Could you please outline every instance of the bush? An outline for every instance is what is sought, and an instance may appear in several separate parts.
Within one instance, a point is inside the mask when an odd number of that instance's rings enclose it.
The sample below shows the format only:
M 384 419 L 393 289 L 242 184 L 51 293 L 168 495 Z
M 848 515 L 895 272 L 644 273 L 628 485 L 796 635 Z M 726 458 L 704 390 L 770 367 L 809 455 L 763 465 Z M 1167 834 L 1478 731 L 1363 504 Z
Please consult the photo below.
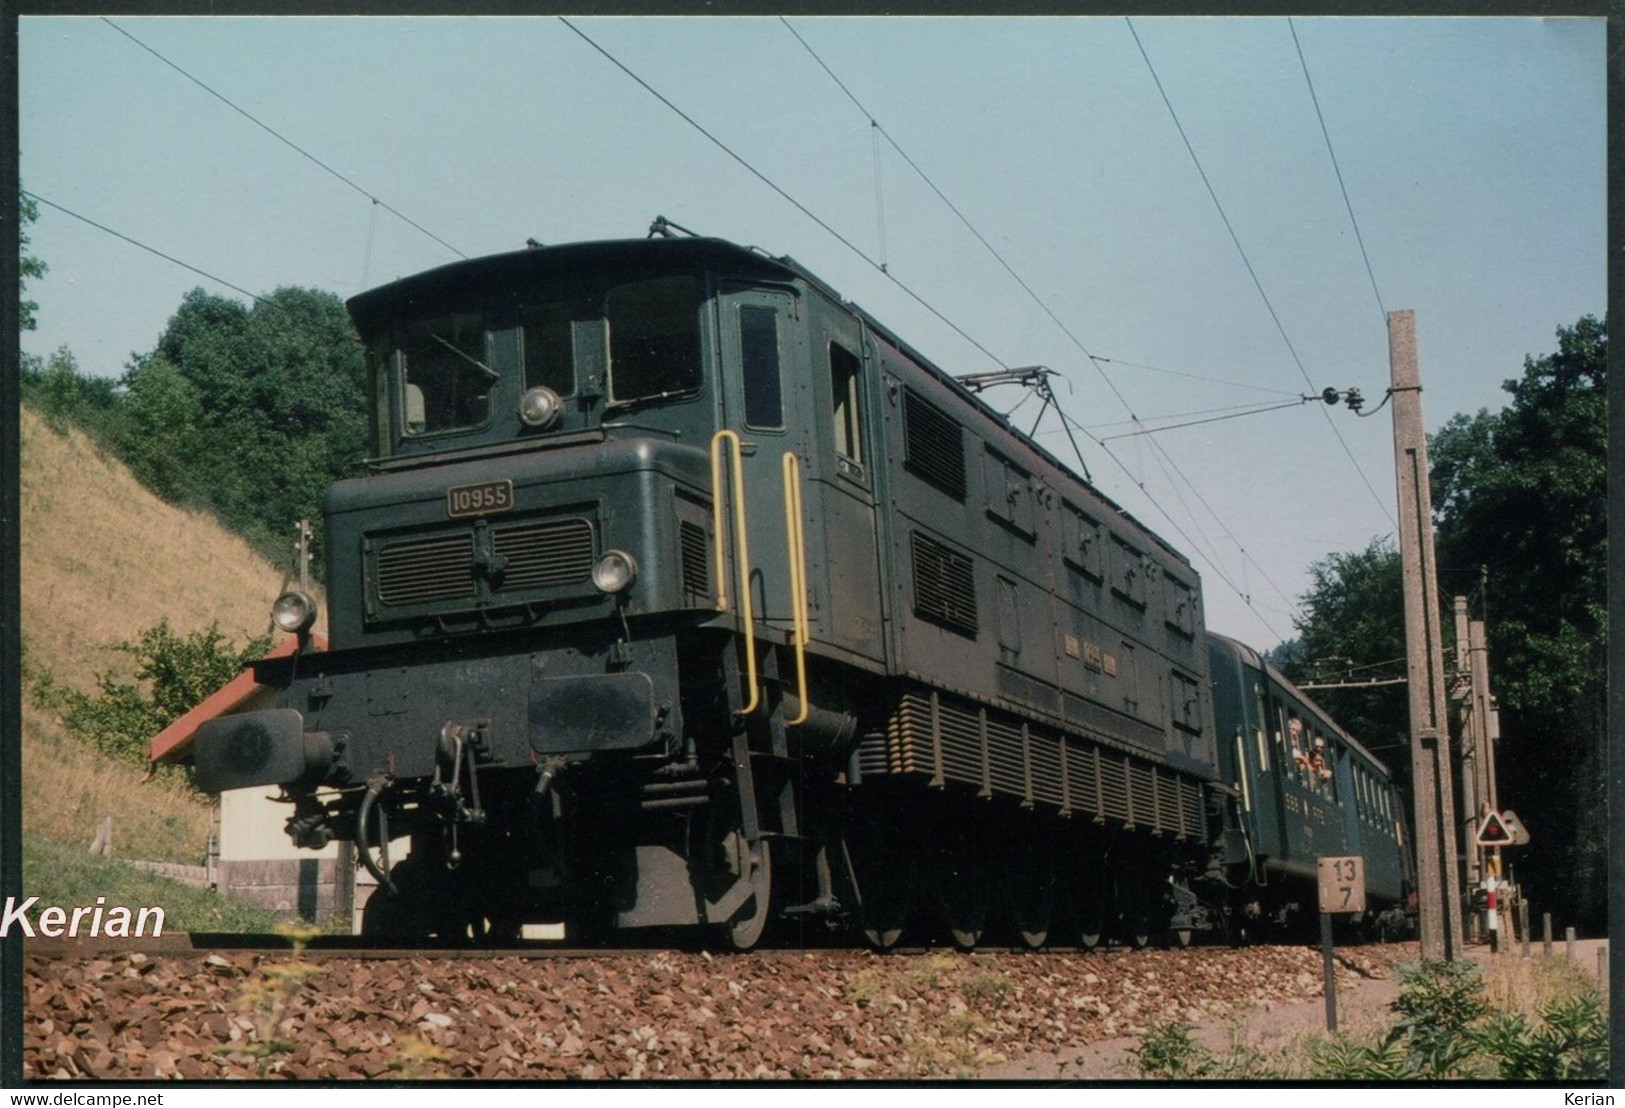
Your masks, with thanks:
M 182 637 L 169 628 L 167 619 L 141 633 L 139 640 L 115 643 L 110 648 L 137 658 L 134 684 L 105 671 L 97 675 L 98 695 L 92 697 L 57 684 L 48 690 L 36 689 L 36 696 L 48 696 L 62 712 L 65 728 L 118 760 L 145 766 L 149 742 L 163 729 L 238 674 L 247 664 L 265 655 L 271 644 L 270 636 L 255 637 L 240 649 L 233 646 L 216 625 Z
M 1387 1080 L 1464 1078 L 1493 1078 L 1550 1082 L 1600 1080 L 1607 1075 L 1607 1021 L 1597 994 L 1590 990 L 1556 998 L 1541 1006 L 1535 1026 L 1522 1013 L 1491 1012 L 1477 966 L 1466 962 L 1426 961 L 1399 967 L 1400 995 L 1391 1008 L 1402 1018 L 1371 1046 L 1342 1039 L 1328 1040 L 1313 1052 L 1313 1077 L 1337 1080 Z

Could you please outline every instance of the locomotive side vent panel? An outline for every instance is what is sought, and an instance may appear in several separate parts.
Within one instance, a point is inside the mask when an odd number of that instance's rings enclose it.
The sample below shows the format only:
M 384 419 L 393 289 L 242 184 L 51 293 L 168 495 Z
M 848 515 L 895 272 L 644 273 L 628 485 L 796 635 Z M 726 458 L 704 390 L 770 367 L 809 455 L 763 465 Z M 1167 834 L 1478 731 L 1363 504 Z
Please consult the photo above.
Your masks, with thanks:
M 387 605 L 402 606 L 442 600 L 474 597 L 477 592 L 473 569 L 473 534 L 465 531 L 459 534 L 393 543 L 380 549 L 377 560 L 377 587 L 380 600 Z
M 915 613 L 922 618 L 935 622 L 973 639 L 979 629 L 973 564 L 969 558 L 915 531 L 911 536 L 912 542 Z
M 680 565 L 683 591 L 692 597 L 705 598 L 711 596 L 710 571 L 710 556 L 704 528 L 686 520 L 679 523 Z
M 580 583 L 589 580 L 593 563 L 592 528 L 586 521 L 577 519 L 534 524 L 493 530 L 492 547 L 494 554 L 507 561 L 496 591 L 551 587 Z
M 1032 788 L 1035 799 L 1058 808 L 1064 807 L 1066 799 L 1063 792 L 1061 737 L 1055 733 L 1034 728 L 1029 731 L 1029 755 L 1031 767 Z
M 916 475 L 960 502 L 966 500 L 967 484 L 963 431 L 959 424 L 910 389 L 904 389 L 905 452 L 904 465 Z

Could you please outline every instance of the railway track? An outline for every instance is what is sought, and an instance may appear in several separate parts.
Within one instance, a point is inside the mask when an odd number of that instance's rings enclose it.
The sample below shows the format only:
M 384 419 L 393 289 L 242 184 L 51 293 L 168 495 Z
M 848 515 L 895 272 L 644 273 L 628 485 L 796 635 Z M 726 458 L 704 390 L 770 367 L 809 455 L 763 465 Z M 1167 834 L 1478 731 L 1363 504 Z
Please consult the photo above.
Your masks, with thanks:
M 869 958 L 874 952 L 847 944 L 766 946 L 744 953 L 706 949 L 694 944 L 663 947 L 604 946 L 569 946 L 547 941 L 516 941 L 485 945 L 453 944 L 430 940 L 381 948 L 358 936 L 321 935 L 300 944 L 278 934 L 172 933 L 157 937 L 118 939 L 25 939 L 26 955 L 51 958 L 109 957 L 135 953 L 151 956 L 178 956 L 191 954 L 268 955 L 297 952 L 310 959 L 350 958 L 360 960 L 422 958 L 490 960 L 504 958 L 567 960 L 589 958 L 640 959 L 669 954 L 747 960 L 754 956 L 813 954 L 823 957 L 846 955 Z M 1111 956 L 1137 953 L 1133 947 L 1103 944 L 1095 948 L 1056 946 L 1033 952 L 1014 944 L 989 944 L 966 953 L 947 946 L 896 947 L 884 953 L 884 957 L 908 958 L 929 955 L 975 956 L 979 955 L 1042 956 L 1050 954 Z
M 916 1077 L 970 1075 L 1009 1059 L 1058 1051 L 1099 1039 L 1142 1034 L 1157 1023 L 1223 1020 L 1254 1005 L 1309 999 L 1320 993 L 1319 952 L 1308 946 L 1024 952 L 919 948 L 878 955 L 863 950 L 783 948 L 733 955 L 669 948 L 600 949 L 535 943 L 492 948 L 378 947 L 330 936 L 297 953 L 279 937 L 175 935 L 116 946 L 38 939 L 25 943 L 23 1047 L 31 1078 L 107 1079 L 280 1077 L 329 1079 L 434 1076 L 499 1079 Z M 1416 953 L 1410 944 L 1349 951 L 1370 975 Z M 1340 967 L 1351 987 L 1357 972 Z

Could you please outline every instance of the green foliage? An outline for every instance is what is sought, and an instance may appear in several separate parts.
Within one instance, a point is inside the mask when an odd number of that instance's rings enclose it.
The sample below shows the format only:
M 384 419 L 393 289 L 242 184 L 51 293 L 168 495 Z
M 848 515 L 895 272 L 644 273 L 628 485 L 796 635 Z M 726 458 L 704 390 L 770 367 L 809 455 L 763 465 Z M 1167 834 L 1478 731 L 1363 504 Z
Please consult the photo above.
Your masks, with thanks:
M 141 633 L 139 640 L 115 643 L 111 648 L 136 658 L 135 683 L 124 681 L 107 670 L 97 675 L 98 694 L 93 697 L 53 683 L 35 683 L 35 696 L 46 706 L 60 708 L 66 729 L 123 762 L 145 765 L 148 744 L 159 732 L 269 650 L 270 636 L 257 637 L 238 650 L 223 636 L 217 625 L 185 636 L 176 635 L 165 620 Z
M 1173 1023 L 1154 1026 L 1133 1053 L 1141 1076 L 1159 1080 L 1213 1079 L 1218 1080 L 1257 1080 L 1281 1077 L 1281 1073 L 1269 1065 L 1263 1052 L 1243 1044 L 1238 1034 L 1233 1034 L 1228 1053 L 1218 1055 L 1193 1039 L 1188 1025 Z
M 1401 564 L 1397 549 L 1390 538 L 1378 538 L 1360 552 L 1330 554 L 1309 566 L 1312 585 L 1303 602 L 1309 617 L 1299 624 L 1301 635 L 1294 650 L 1284 652 L 1283 669 L 1291 680 L 1336 679 L 1346 670 L 1352 679 L 1365 679 L 1403 671 L 1405 653 Z M 1396 696 L 1394 688 L 1382 687 L 1370 689 L 1324 689 L 1313 693 L 1343 727 L 1379 753 L 1408 735 L 1408 706 L 1402 691 Z M 1389 757 L 1388 763 L 1398 768 L 1403 759 Z
M 1327 1039 L 1312 1051 L 1312 1077 L 1333 1080 L 1398 1080 L 1460 1078 L 1497 1078 L 1548 1082 L 1599 1080 L 1607 1075 L 1607 1021 L 1596 993 L 1589 991 L 1555 998 L 1542 1008 L 1535 1027 L 1521 1013 L 1491 1012 L 1477 967 L 1467 962 L 1426 961 L 1399 967 L 1400 996 L 1391 1006 L 1401 1019 L 1373 1043 L 1361 1044 L 1342 1038 Z
M 277 923 L 272 913 L 207 889 L 198 889 L 172 879 L 141 870 L 120 861 L 87 854 L 83 844 L 62 844 L 29 835 L 22 840 L 23 888 L 40 898 L 39 905 L 92 905 L 100 895 L 110 904 L 161 906 L 165 911 L 165 932 L 191 932 L 269 933 Z
M 1497 1013 L 1475 1034 L 1480 1048 L 1498 1061 L 1500 1078 L 1551 1083 L 1562 1081 L 1593 1080 L 1605 1076 L 1607 1069 L 1607 1019 L 1597 995 L 1590 993 L 1551 1001 L 1540 1013 L 1540 1026 L 1531 1028 L 1521 1014 Z
M 1188 1024 L 1164 1024 L 1152 1028 L 1133 1053 L 1142 1076 L 1163 1080 L 1179 1080 L 1211 1076 L 1215 1062 L 1212 1053 L 1192 1039 Z
M 1397 1038 L 1385 1036 L 1373 1044 L 1363 1044 L 1339 1037 L 1323 1040 L 1313 1048 L 1311 1056 L 1311 1075 L 1317 1079 L 1339 1081 L 1399 1081 L 1420 1079 L 1422 1075 L 1413 1062 L 1404 1042 Z
M 61 346 L 45 360 L 25 358 L 20 373 L 22 399 L 41 413 L 49 426 L 60 432 L 71 424 L 79 427 L 100 441 L 109 441 L 119 417 L 121 400 L 114 380 L 82 374 L 75 356 L 67 346 Z
M 26 194 L 21 194 L 19 201 L 19 233 L 20 259 L 19 294 L 25 289 L 29 280 L 42 278 L 49 268 L 42 260 L 30 254 L 27 249 L 30 241 L 28 227 L 38 219 L 38 207 L 36 202 Z M 38 309 L 38 303 L 24 298 L 19 300 L 19 319 L 20 331 L 31 331 L 37 328 L 36 313 Z
M 302 517 L 317 523 L 319 543 L 322 498 L 330 482 L 356 472 L 366 450 L 365 371 L 361 350 L 339 299 L 328 292 L 284 287 L 246 307 L 236 301 L 197 290 L 188 293 L 149 356 L 135 360 L 124 377 L 127 417 L 118 446 L 141 480 L 168 498 L 209 507 L 228 525 L 282 556 L 287 534 Z
M 1406 1044 L 1412 1066 L 1424 1077 L 1458 1076 L 1476 1048 L 1468 1029 L 1488 1012 L 1483 981 L 1476 965 L 1467 961 L 1427 961 L 1399 966 L 1400 994 L 1392 1008 L 1402 1017 L 1389 1034 L 1392 1040 Z
M 1607 325 L 1590 316 L 1557 331 L 1557 351 L 1525 362 L 1522 377 L 1504 383 L 1511 402 L 1502 411 L 1455 416 L 1429 441 L 1444 633 L 1451 635 L 1450 595 L 1472 593 L 1472 615 L 1487 622 L 1491 683 L 1501 711 L 1498 775 L 1501 806 L 1517 809 L 1534 821 L 1535 837 L 1518 858 L 1531 898 L 1559 909 L 1581 927 L 1600 928 L 1606 924 L 1606 788 L 1605 735 L 1607 360 Z M 1315 660 L 1346 658 L 1355 666 L 1377 666 L 1405 655 L 1400 560 L 1392 545 L 1380 539 L 1361 553 L 1332 555 L 1315 563 L 1300 629 L 1305 662 L 1285 665 L 1289 678 L 1306 679 Z M 1405 741 L 1409 730 L 1405 694 L 1399 686 L 1366 690 L 1326 690 L 1315 693 L 1340 723 L 1380 754 Z M 1360 677 L 1398 672 L 1396 667 L 1358 670 Z M 1407 761 L 1402 754 L 1386 760 L 1403 775 Z

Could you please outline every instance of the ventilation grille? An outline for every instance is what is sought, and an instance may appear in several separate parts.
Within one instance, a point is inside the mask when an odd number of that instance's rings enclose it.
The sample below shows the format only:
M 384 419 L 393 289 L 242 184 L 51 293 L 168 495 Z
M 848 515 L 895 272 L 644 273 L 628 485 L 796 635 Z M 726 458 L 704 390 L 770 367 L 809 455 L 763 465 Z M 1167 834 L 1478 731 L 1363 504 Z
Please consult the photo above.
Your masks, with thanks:
M 711 596 L 709 572 L 709 552 L 704 529 L 696 524 L 684 521 L 679 523 L 679 537 L 682 586 L 685 592 L 704 598 Z
M 383 604 L 396 607 L 478 599 L 483 583 L 492 594 L 505 594 L 584 583 L 590 578 L 594 555 L 592 524 L 582 519 L 554 520 L 496 528 L 478 542 L 480 549 L 489 541 L 490 564 L 477 573 L 476 562 L 487 562 L 477 551 L 475 529 L 382 545 L 376 560 L 377 597 Z
M 910 390 L 905 390 L 904 403 L 905 425 L 905 466 L 919 477 L 963 503 L 966 495 L 966 470 L 962 429 L 955 421 Z
M 589 579 L 593 562 L 592 528 L 585 520 L 567 520 L 494 530 L 491 539 L 493 553 L 506 561 L 497 591 L 501 592 L 573 584 Z
M 399 543 L 384 547 L 379 553 L 377 564 L 378 596 L 383 603 L 398 606 L 440 600 L 472 597 L 477 593 L 473 570 L 473 539 L 471 531 L 460 534 Z
M 865 777 L 881 773 L 926 776 L 936 783 L 971 786 L 983 795 L 1005 795 L 1048 809 L 1088 815 L 1147 830 L 1205 841 L 1204 790 L 1199 782 L 1076 736 L 1070 736 L 945 694 L 922 692 L 904 694 L 895 702 L 884 736 L 870 735 L 858 747 L 859 765 Z
M 971 637 L 975 637 L 978 625 L 973 565 L 970 559 L 914 531 L 912 538 L 915 611 L 919 616 Z

